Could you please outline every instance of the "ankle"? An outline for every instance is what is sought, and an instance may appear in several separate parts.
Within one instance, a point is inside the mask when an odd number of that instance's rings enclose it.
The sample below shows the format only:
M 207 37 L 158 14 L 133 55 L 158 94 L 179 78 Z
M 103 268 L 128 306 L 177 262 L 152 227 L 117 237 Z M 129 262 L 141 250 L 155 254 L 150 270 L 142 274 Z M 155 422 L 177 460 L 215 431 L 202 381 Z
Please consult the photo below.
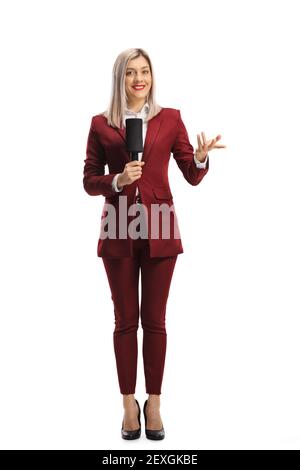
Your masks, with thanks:
M 149 394 L 147 402 L 147 405 L 151 407 L 160 407 L 160 395 L 154 394 Z
M 124 395 L 123 393 L 123 406 L 126 407 L 135 406 L 136 404 L 136 400 L 134 394 L 130 394 Z

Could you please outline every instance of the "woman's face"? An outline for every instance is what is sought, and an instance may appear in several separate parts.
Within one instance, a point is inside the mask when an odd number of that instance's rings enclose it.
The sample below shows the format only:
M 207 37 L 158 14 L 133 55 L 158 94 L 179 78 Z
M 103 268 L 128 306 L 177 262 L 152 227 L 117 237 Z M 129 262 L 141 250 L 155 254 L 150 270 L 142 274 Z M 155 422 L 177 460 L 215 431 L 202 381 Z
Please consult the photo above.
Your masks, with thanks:
M 126 93 L 128 100 L 129 104 L 133 105 L 142 102 L 146 102 L 147 97 L 150 91 L 152 82 L 150 67 L 148 61 L 142 56 L 140 56 L 134 59 L 133 59 L 128 62 L 125 74 L 125 85 Z M 142 85 L 145 87 L 141 89 L 135 89 L 134 86 L 136 85 Z

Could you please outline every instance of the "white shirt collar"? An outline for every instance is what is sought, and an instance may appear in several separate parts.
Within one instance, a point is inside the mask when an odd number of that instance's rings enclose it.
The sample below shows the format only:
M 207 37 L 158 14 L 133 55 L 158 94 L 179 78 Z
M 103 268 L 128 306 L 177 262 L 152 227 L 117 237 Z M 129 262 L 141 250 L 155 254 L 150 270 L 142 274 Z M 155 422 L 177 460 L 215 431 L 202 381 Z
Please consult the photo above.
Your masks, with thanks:
M 133 111 L 127 108 L 126 104 L 125 107 L 125 111 L 124 109 L 125 114 L 134 115 L 146 115 L 149 111 L 149 105 L 147 101 L 139 112 L 137 112 Z

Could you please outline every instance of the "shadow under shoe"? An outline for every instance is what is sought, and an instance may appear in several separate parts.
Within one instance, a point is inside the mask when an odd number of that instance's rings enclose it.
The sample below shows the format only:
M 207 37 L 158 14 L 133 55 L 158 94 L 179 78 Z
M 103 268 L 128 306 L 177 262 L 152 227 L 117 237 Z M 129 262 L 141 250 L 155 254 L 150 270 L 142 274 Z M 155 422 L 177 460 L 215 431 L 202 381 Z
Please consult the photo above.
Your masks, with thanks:
M 141 429 L 140 414 L 141 412 L 139 402 L 136 400 L 135 400 L 137 404 L 138 408 L 138 416 L 139 428 L 135 430 L 125 430 L 123 427 L 123 423 L 122 421 L 121 435 L 123 439 L 131 440 L 139 438 L 141 435 Z
M 165 435 L 164 427 L 163 427 L 159 430 L 153 430 L 147 429 L 147 425 L 146 408 L 148 400 L 146 400 L 144 404 L 143 410 L 145 421 L 145 433 L 147 438 L 149 439 L 156 440 L 160 440 L 164 439 Z

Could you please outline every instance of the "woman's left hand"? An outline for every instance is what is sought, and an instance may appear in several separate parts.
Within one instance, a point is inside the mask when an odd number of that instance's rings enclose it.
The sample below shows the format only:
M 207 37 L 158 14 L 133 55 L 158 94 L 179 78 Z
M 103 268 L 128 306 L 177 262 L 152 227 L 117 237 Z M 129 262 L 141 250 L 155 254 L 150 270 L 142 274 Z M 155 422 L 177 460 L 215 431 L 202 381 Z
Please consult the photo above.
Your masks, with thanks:
M 200 161 L 198 162 L 204 162 L 206 158 L 208 151 L 218 148 L 226 148 L 226 146 L 224 145 L 218 145 L 215 143 L 221 139 L 221 135 L 217 135 L 216 138 L 212 139 L 207 142 L 206 140 L 205 133 L 201 131 L 203 142 L 201 142 L 200 134 L 197 134 L 198 146 L 198 147 L 195 152 L 196 159 Z

